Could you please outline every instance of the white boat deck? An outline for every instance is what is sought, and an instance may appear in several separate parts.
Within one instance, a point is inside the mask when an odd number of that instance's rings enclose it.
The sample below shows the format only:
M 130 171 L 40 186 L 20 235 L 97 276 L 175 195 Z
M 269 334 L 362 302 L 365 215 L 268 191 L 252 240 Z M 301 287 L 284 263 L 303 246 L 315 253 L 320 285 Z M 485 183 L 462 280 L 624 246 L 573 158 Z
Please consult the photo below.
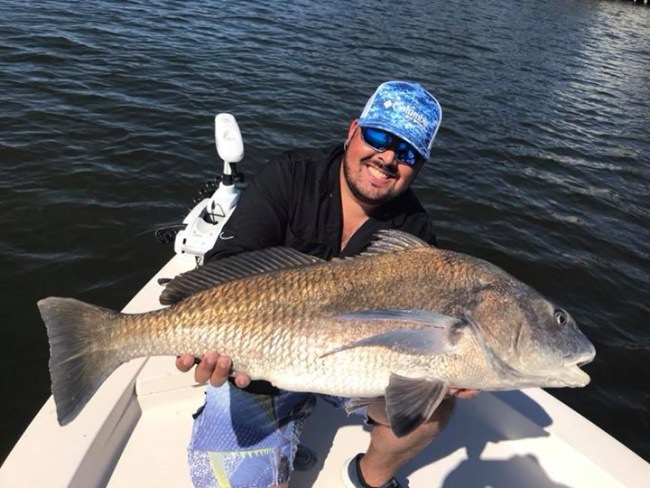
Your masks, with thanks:
M 401 474 L 411 488 L 440 486 L 449 487 L 608 487 L 647 487 L 650 479 L 650 465 L 594 425 L 542 390 L 532 390 L 494 394 L 483 393 L 476 399 L 457 402 L 457 410 L 448 427 L 430 448 L 403 469 Z M 180 390 L 146 394 L 139 397 L 142 415 L 108 483 L 108 487 L 157 486 L 190 487 L 185 458 L 185 451 L 191 427 L 191 415 L 202 402 L 203 389 L 190 386 Z M 324 402 L 320 402 L 306 427 L 303 442 L 319 453 L 319 463 L 310 470 L 293 474 L 291 487 L 331 488 L 339 485 L 340 472 L 346 461 L 367 446 L 369 435 L 355 416 L 348 416 Z M 173 358 L 153 358 L 140 375 L 167 370 L 174 375 Z
M 172 356 L 133 360 L 117 370 L 99 390 L 75 421 L 64 427 L 58 426 L 52 397 L 48 400 L 0 469 L 0 487 L 147 487 L 191 487 L 186 462 L 186 450 L 192 422 L 191 414 L 202 404 L 203 388 L 192 384 L 192 374 L 181 374 L 175 368 Z M 571 409 L 539 388 L 522 392 L 482 393 L 475 399 L 458 401 L 454 418 L 435 443 L 402 470 L 400 477 L 410 488 L 527 487 L 613 488 L 618 487 L 647 488 L 650 484 L 650 464 Z M 366 448 L 369 436 L 355 416 L 349 417 L 321 401 L 305 428 L 303 442 L 318 452 L 319 462 L 310 471 L 294 473 L 291 488 L 330 488 L 340 486 L 340 472 L 346 460 Z M 169 262 L 125 308 L 127 312 L 146 311 L 156 304 L 160 288 L 155 281 L 160 277 L 172 277 L 193 264 L 177 256 Z

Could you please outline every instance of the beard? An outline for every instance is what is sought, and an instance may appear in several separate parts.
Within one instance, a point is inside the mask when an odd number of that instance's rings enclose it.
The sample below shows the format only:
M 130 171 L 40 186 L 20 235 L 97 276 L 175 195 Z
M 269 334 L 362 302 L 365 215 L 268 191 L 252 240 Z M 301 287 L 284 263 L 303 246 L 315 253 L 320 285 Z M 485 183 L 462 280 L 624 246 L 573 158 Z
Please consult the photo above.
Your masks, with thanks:
M 392 191 L 388 191 L 381 194 L 374 194 L 362 188 L 354 174 L 347 159 L 347 154 L 345 154 L 343 158 L 343 172 L 345 180 L 353 196 L 362 204 L 374 207 L 382 205 L 394 199 L 397 195 Z M 384 169 L 384 171 L 390 172 L 395 170 L 389 167 Z M 364 162 L 359 162 L 361 166 Z

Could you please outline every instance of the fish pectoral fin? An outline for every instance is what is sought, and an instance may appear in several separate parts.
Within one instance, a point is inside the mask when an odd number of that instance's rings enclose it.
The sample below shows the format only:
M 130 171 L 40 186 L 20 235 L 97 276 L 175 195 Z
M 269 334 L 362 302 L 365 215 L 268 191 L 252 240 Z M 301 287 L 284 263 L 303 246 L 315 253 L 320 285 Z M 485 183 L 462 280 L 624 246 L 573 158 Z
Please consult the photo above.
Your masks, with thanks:
M 336 320 L 349 320 L 360 321 L 385 320 L 396 322 L 399 326 L 403 321 L 405 326 L 378 334 L 372 335 L 340 346 L 324 353 L 320 357 L 325 357 L 342 351 L 360 347 L 381 347 L 397 352 L 415 354 L 440 354 L 453 352 L 455 347 L 451 340 L 453 328 L 465 326 L 464 320 L 441 314 L 417 310 L 370 310 L 337 315 Z M 414 324 L 423 324 L 429 327 L 414 327 Z
M 459 323 L 463 323 L 464 319 L 454 317 L 441 313 L 418 309 L 369 309 L 357 311 L 337 314 L 334 318 L 338 320 L 365 321 L 384 321 L 414 323 L 421 324 L 436 328 L 444 329 L 448 329 Z
M 389 384 L 386 390 L 386 413 L 391 424 L 392 431 L 398 437 L 402 437 L 410 433 L 432 417 L 435 411 L 446 395 L 448 390 L 448 384 L 442 380 L 415 378 L 409 378 L 393 373 L 390 377 Z

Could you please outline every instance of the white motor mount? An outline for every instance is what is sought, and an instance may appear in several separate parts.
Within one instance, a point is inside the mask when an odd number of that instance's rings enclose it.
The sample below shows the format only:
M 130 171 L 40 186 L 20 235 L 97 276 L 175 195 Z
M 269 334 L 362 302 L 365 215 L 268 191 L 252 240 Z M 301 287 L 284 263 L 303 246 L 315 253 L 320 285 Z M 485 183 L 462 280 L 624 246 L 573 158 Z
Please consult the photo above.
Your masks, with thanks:
M 210 198 L 203 199 L 190 211 L 183 221 L 185 227 L 176 234 L 174 249 L 177 254 L 194 256 L 198 265 L 203 263 L 204 254 L 214 246 L 223 226 L 235 208 L 242 190 L 241 186 L 235 182 L 235 165 L 243 159 L 244 153 L 243 140 L 235 117 L 227 113 L 220 113 L 215 116 L 215 141 L 218 153 L 223 162 L 223 171 L 220 183 Z

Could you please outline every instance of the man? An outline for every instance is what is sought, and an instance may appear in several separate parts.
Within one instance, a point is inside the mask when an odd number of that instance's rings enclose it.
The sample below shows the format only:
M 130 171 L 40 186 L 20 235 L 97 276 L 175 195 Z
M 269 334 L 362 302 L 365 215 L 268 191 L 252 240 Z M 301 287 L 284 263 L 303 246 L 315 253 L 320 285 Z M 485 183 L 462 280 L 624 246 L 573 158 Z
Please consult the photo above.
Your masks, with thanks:
M 436 99 L 417 83 L 392 81 L 381 84 L 367 103 L 359 119 L 351 122 L 344 145 L 326 150 L 307 149 L 290 151 L 265 167 L 242 196 L 239 204 L 207 259 L 220 259 L 233 254 L 275 246 L 285 246 L 326 259 L 351 256 L 364 250 L 377 230 L 391 228 L 403 230 L 434 244 L 435 236 L 430 218 L 409 188 L 428 157 L 441 120 L 441 109 Z M 228 383 L 232 363 L 230 358 L 211 352 L 205 355 L 194 371 L 197 382 L 209 382 L 204 407 L 197 413 L 189 449 L 189 459 L 193 481 L 197 486 L 268 487 L 286 487 L 303 423 L 313 407 L 315 395 L 282 391 L 263 381 L 253 381 L 241 371 Z M 368 407 L 367 418 L 372 427 L 370 446 L 365 454 L 358 455 L 344 468 L 345 483 L 351 487 L 400 487 L 394 476 L 398 469 L 427 446 L 446 423 L 451 413 L 453 401 L 447 398 L 430 420 L 407 436 L 398 439 L 392 432 L 383 405 L 378 402 Z M 179 370 L 187 371 L 193 367 L 194 357 L 185 353 L 176 360 Z M 343 406 L 345 399 L 330 399 L 333 403 Z M 474 393 L 462 391 L 457 396 L 469 397 Z

